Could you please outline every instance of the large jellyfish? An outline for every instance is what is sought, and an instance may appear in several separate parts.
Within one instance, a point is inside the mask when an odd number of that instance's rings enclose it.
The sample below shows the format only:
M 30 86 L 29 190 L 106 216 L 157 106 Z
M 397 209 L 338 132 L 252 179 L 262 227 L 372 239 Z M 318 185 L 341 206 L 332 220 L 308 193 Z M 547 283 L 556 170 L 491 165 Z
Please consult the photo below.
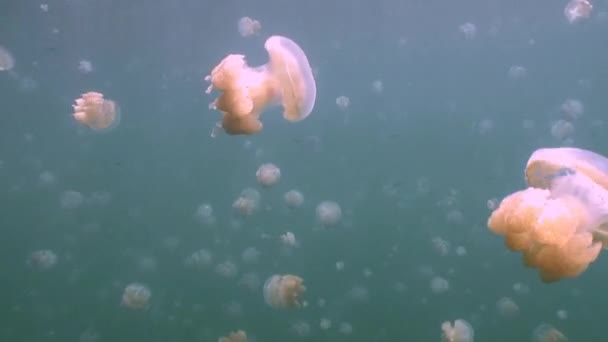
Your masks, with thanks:
M 514 193 L 506 197 L 492 214 L 488 221 L 488 227 L 494 232 L 505 237 L 505 244 L 510 250 L 522 252 L 525 265 L 538 269 L 541 280 L 545 282 L 554 282 L 564 278 L 573 278 L 582 273 L 598 256 L 603 246 L 608 245 L 608 159 L 591 151 L 574 148 L 549 148 L 536 150 L 528 161 L 525 173 L 528 188 Z
M 302 306 L 300 299 L 301 295 L 306 289 L 303 283 L 303 279 L 294 275 L 273 275 L 266 280 L 263 290 L 264 299 L 267 304 L 274 308 L 298 308 Z
M 236 54 L 230 54 L 219 63 L 205 79 L 211 83 L 206 92 L 210 93 L 214 87 L 222 93 L 211 103 L 210 108 L 219 110 L 223 116 L 219 124 L 227 134 L 234 135 L 254 134 L 262 130 L 262 124 L 258 118 L 267 106 L 274 104 L 281 104 L 284 110 L 283 117 L 289 121 L 295 122 L 305 119 L 311 112 L 314 106 L 316 97 L 316 86 L 311 67 L 303 50 L 294 42 L 286 37 L 272 36 L 266 40 L 264 47 L 269 55 L 269 63 L 258 67 L 251 67 L 247 65 L 244 55 Z

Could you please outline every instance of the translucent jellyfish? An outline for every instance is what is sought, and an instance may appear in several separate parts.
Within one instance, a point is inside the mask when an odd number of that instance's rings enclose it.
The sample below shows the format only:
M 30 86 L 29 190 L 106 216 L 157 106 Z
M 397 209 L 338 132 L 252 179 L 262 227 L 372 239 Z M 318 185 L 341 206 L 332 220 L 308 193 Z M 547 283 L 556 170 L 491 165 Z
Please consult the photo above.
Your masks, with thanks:
M 348 108 L 350 104 L 350 99 L 346 96 L 340 96 L 336 98 L 336 104 L 340 109 L 344 110 Z
M 459 31 L 464 34 L 465 38 L 470 40 L 471 39 L 475 38 L 477 32 L 477 28 L 476 27 L 473 23 L 468 22 L 459 26 Z
M 78 64 L 78 70 L 83 73 L 86 74 L 90 73 L 93 71 L 93 67 L 92 62 L 91 62 L 87 60 L 80 60 Z
M 568 119 L 575 120 L 581 117 L 584 113 L 584 106 L 580 100 L 574 99 L 567 99 L 560 107 L 561 112 L 565 115 Z
M 551 135 L 555 138 L 559 140 L 564 140 L 571 137 L 574 132 L 574 126 L 571 122 L 561 119 L 554 122 L 551 127 Z
M 319 324 L 321 329 L 323 330 L 327 330 L 331 328 L 332 322 L 330 319 L 326 318 L 321 318 L 320 320 L 320 324 Z
M 521 252 L 526 266 L 538 269 L 540 277 L 544 282 L 553 282 L 565 278 L 573 278 L 582 273 L 598 256 L 603 245 L 608 244 L 608 159 L 591 151 L 574 148 L 549 148 L 536 150 L 528 161 L 525 174 L 528 188 L 514 193 L 506 197 L 492 214 L 488 221 L 488 226 L 494 233 L 505 236 L 505 244 L 510 250 Z
M 43 171 L 39 176 L 38 182 L 42 185 L 47 186 L 51 185 L 56 183 L 56 178 L 54 174 L 52 172 L 48 171 Z
M 564 14 L 569 22 L 572 24 L 583 19 L 589 18 L 591 14 L 593 7 L 590 1 L 586 0 L 571 0 L 564 9 Z
M 238 30 L 241 36 L 246 37 L 253 35 L 258 34 L 261 29 L 261 23 L 257 20 L 253 19 L 249 17 L 243 17 L 239 20 L 238 25 Z
M 331 201 L 322 201 L 316 208 L 316 215 L 317 219 L 323 226 L 327 227 L 335 225 L 341 220 L 342 214 L 341 207 L 337 202 Z
M 67 190 L 61 195 L 60 199 L 60 203 L 63 208 L 68 209 L 74 209 L 79 207 L 83 203 L 84 199 L 84 197 L 80 192 L 72 190 Z
M 0 72 L 3 71 L 8 71 L 14 68 L 15 64 L 15 61 L 11 53 L 5 48 L 1 46 L 0 47 Z
M 509 68 L 508 75 L 510 79 L 515 80 L 519 80 L 525 78 L 527 74 L 527 71 L 525 67 L 518 65 L 514 65 Z
M 31 253 L 28 258 L 27 263 L 30 266 L 40 270 L 49 270 L 53 268 L 57 263 L 58 258 L 56 254 L 51 250 L 46 249 L 44 250 L 38 250 Z
M 295 236 L 292 232 L 287 232 L 280 236 L 281 241 L 283 244 L 284 245 L 288 247 L 295 247 L 299 244 L 298 243 Z
M 497 301 L 496 306 L 498 313 L 502 316 L 508 318 L 512 318 L 518 316 L 519 312 L 520 311 L 518 305 L 511 298 L 507 297 L 503 297 Z
M 238 198 L 234 201 L 232 207 L 242 216 L 250 216 L 258 208 L 261 196 L 257 190 L 250 188 L 245 188 L 241 193 Z
M 109 99 L 104 99 L 103 94 L 95 92 L 88 92 L 81 95 L 81 98 L 76 99 L 73 107 L 74 111 L 73 116 L 78 122 L 94 130 L 100 131 L 110 129 L 116 126 L 120 121 L 120 113 L 118 105 L 113 101 Z
M 561 309 L 556 312 L 556 316 L 561 320 L 565 320 L 568 319 L 568 312 L 566 310 L 562 309 Z
M 222 120 L 219 124 L 226 133 L 233 135 L 240 134 L 253 134 L 262 130 L 262 124 L 258 118 L 267 106 L 280 102 L 284 110 L 283 117 L 289 121 L 294 122 L 303 120 L 312 112 L 316 97 L 316 86 L 311 67 L 303 50 L 294 42 L 286 37 L 272 36 L 266 40 L 265 45 L 270 61 L 265 65 L 254 68 L 248 66 L 244 55 L 232 54 L 224 58 L 205 79 L 211 83 L 207 90 L 208 94 L 215 88 L 222 92 L 218 98 L 211 103 L 210 108 L 219 110 L 222 114 Z
M 372 82 L 372 88 L 373 92 L 378 93 L 378 94 L 383 92 L 383 82 L 380 80 L 376 80 Z
M 235 332 L 231 332 L 228 336 L 218 338 L 218 342 L 247 342 L 247 336 L 245 332 L 241 330 L 239 330 Z
M 533 342 L 563 342 L 567 341 L 567 337 L 561 332 L 554 327 L 549 324 L 543 323 L 536 328 L 533 332 L 532 339 Z
M 444 278 L 437 276 L 436 276 L 431 279 L 430 286 L 433 293 L 437 294 L 441 294 L 447 292 L 449 289 L 449 282 Z
M 238 268 L 236 264 L 234 262 L 227 260 L 216 265 L 215 271 L 221 276 L 225 278 L 234 278 L 238 273 Z
M 288 208 L 293 209 L 294 209 L 298 208 L 302 206 L 304 201 L 304 197 L 302 193 L 297 190 L 290 190 L 284 194 L 284 200 Z
M 270 163 L 265 163 L 260 166 L 256 172 L 256 177 L 258 184 L 264 187 L 270 187 L 274 185 L 279 182 L 281 176 L 281 172 L 278 166 L 274 164 Z
M 347 335 L 351 335 L 353 332 L 353 325 L 348 322 L 341 322 L 338 327 L 338 331 L 340 334 Z
M 247 247 L 242 253 L 242 258 L 243 262 L 250 264 L 257 263 L 259 259 L 261 253 L 254 247 Z
M 444 256 L 448 254 L 450 250 L 450 243 L 446 240 L 440 237 L 434 237 L 430 240 L 432 245 L 435 250 L 439 255 Z
M 205 225 L 210 225 L 216 222 L 216 220 L 213 212 L 213 208 L 210 204 L 206 203 L 204 203 L 198 206 L 195 214 L 195 218 L 201 223 Z
M 191 255 L 186 258 L 185 262 L 186 266 L 198 268 L 204 268 L 209 266 L 213 261 L 213 256 L 210 252 L 205 249 L 201 249 L 191 254 Z
M 448 321 L 444 322 L 441 327 L 442 329 L 442 342 L 474 342 L 474 331 L 471 325 L 465 320 L 458 319 L 455 320 L 453 325 Z
M 280 309 L 281 308 L 297 308 L 301 307 L 300 297 L 306 289 L 303 283 L 303 279 L 294 275 L 273 275 L 267 279 L 264 285 L 263 290 L 264 299 L 267 304 L 274 308 Z
M 148 308 L 150 297 L 151 299 L 151 291 L 147 286 L 140 283 L 131 283 L 125 287 L 122 298 L 121 304 L 131 309 L 144 309 Z

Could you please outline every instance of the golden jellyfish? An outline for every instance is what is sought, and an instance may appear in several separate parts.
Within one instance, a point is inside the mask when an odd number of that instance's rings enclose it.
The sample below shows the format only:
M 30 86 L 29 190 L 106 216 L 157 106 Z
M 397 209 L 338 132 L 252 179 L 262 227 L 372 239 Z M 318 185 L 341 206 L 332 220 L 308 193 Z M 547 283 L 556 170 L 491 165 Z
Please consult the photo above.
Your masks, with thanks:
M 541 280 L 545 282 L 554 282 L 564 278 L 572 278 L 581 274 L 598 256 L 603 246 L 608 245 L 608 158 L 590 151 L 574 148 L 548 148 L 535 151 L 528 161 L 525 173 L 528 188 L 514 193 L 506 197 L 492 214 L 488 221 L 488 227 L 495 233 L 504 236 L 507 249 L 522 252 L 525 265 L 538 270 Z
M 246 333 L 242 330 L 239 330 L 235 332 L 231 332 L 228 336 L 218 338 L 218 342 L 245 342 L 247 341 L 247 337 Z
M 533 332 L 532 338 L 533 342 L 564 342 L 568 340 L 566 336 L 561 332 L 551 325 L 546 323 L 543 323 L 536 328 Z
M 442 329 L 442 342 L 474 342 L 474 331 L 471 325 L 465 320 L 458 319 L 452 324 L 448 321 L 444 322 L 441 327 Z
M 259 118 L 262 112 L 270 105 L 281 104 L 284 110 L 283 116 L 287 121 L 295 122 L 303 120 L 312 112 L 316 97 L 316 85 L 310 65 L 304 51 L 294 42 L 286 37 L 272 36 L 266 40 L 264 46 L 269 56 L 269 63 L 258 67 L 251 67 L 247 65 L 244 55 L 236 54 L 230 54 L 219 63 L 205 79 L 211 83 L 206 92 L 210 93 L 215 87 L 222 93 L 210 104 L 210 108 L 218 110 L 222 113 L 222 120 L 217 124 L 229 135 L 246 135 L 258 133 L 262 130 L 263 126 Z
M 274 308 L 298 308 L 302 306 L 300 299 L 301 295 L 306 289 L 303 283 L 303 279 L 294 275 L 273 275 L 267 279 L 264 285 L 263 290 L 264 299 L 267 304 Z
M 109 99 L 104 99 L 103 94 L 95 92 L 88 92 L 81 95 L 81 97 L 75 100 L 75 105 L 73 105 L 74 112 L 73 117 L 80 123 L 94 130 L 100 131 L 115 127 L 120 121 L 120 112 L 116 103 Z

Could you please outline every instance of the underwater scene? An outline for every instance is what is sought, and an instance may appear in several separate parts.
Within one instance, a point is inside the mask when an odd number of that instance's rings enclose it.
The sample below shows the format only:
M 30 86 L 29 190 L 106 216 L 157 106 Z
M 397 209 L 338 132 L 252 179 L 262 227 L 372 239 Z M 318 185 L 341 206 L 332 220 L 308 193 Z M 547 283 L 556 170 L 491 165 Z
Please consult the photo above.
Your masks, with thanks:
M 0 342 L 407 342 L 606 342 L 602 317 L 608 316 L 608 296 L 604 298 L 604 281 L 608 282 L 608 95 L 608 0 L 549 0 L 531 1 L 307 0 L 0 0 L 0 319 Z

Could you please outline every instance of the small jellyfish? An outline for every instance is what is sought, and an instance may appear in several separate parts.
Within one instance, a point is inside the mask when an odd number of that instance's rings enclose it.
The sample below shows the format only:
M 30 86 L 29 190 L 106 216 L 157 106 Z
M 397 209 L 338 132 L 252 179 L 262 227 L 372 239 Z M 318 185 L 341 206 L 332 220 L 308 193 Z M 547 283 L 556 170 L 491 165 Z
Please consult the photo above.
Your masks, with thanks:
M 520 80 L 526 77 L 527 73 L 527 71 L 525 67 L 518 65 L 514 65 L 509 68 L 508 75 L 511 80 Z
M 448 321 L 444 322 L 441 327 L 442 331 L 442 342 L 474 342 L 474 331 L 471 325 L 465 320 L 458 319 L 455 320 L 453 325 Z
M 491 231 L 505 237 L 505 244 L 510 250 L 522 253 L 525 265 L 538 270 L 541 280 L 545 282 L 554 282 L 564 278 L 574 278 L 586 270 L 590 263 L 595 261 L 604 245 L 608 245 L 608 159 L 591 151 L 574 148 L 549 148 L 536 150 L 528 160 L 525 175 L 528 188 L 514 193 L 503 199 L 499 206 L 491 215 L 488 221 L 488 226 Z
M 554 122 L 551 127 L 551 135 L 558 140 L 562 141 L 568 139 L 573 135 L 574 131 L 574 126 L 571 122 L 561 119 Z
M 196 211 L 195 213 L 195 217 L 201 224 L 206 225 L 211 225 L 215 223 L 216 221 L 213 211 L 213 207 L 209 204 L 207 203 L 203 203 L 198 206 Z
M 474 39 L 476 35 L 477 31 L 477 30 L 476 26 L 472 23 L 468 22 L 459 26 L 459 31 L 464 34 L 465 38 L 469 40 Z
M 211 83 L 206 92 L 210 93 L 214 87 L 222 92 L 218 98 L 211 103 L 210 108 L 216 109 L 222 113 L 222 120 L 218 125 L 222 127 L 225 132 L 231 135 L 254 134 L 262 130 L 263 126 L 258 118 L 268 105 L 280 103 L 284 110 L 283 116 L 287 121 L 295 122 L 303 120 L 312 112 L 316 97 L 316 86 L 311 67 L 303 50 L 295 42 L 285 37 L 273 36 L 267 39 L 264 46 L 268 53 L 270 61 L 265 65 L 254 68 L 247 65 L 244 55 L 232 54 L 224 58 L 205 79 Z
M 543 323 L 536 328 L 533 332 L 532 337 L 532 342 L 564 342 L 568 340 L 566 336 L 561 332 L 554 327 L 547 323 Z
M 242 330 L 239 330 L 235 332 L 231 332 L 228 336 L 218 338 L 218 342 L 247 342 L 247 337 L 246 333 Z
M 67 190 L 61 195 L 60 199 L 60 203 L 63 208 L 68 209 L 74 209 L 80 207 L 84 201 L 84 197 L 80 192 L 72 190 Z
M 256 177 L 258 184 L 264 187 L 270 187 L 274 185 L 279 182 L 281 176 L 281 172 L 278 166 L 274 164 L 270 163 L 265 163 L 260 166 L 256 172 Z
M 248 216 L 252 215 L 254 211 L 258 208 L 261 196 L 257 190 L 250 188 L 245 188 L 241 193 L 238 198 L 234 201 L 232 207 L 242 216 Z
M 261 29 L 261 23 L 257 20 L 253 19 L 249 17 L 243 17 L 239 19 L 238 24 L 238 30 L 240 34 L 242 37 L 246 37 L 258 34 Z
M 569 22 L 572 24 L 581 20 L 589 18 L 591 14 L 593 7 L 590 1 L 586 0 L 571 0 L 564 9 L 564 14 Z
M 292 232 L 286 232 L 286 233 L 280 236 L 281 241 L 283 244 L 284 245 L 288 247 L 296 247 L 298 243 L 295 236 Z
M 110 129 L 116 126 L 120 121 L 120 112 L 117 104 L 113 101 L 109 99 L 104 99 L 103 94 L 95 92 L 88 92 L 81 95 L 81 98 L 76 99 L 73 107 L 74 111 L 73 116 L 78 122 L 94 130 L 100 131 Z
M 316 208 L 316 215 L 317 219 L 324 227 L 328 227 L 336 225 L 341 219 L 342 215 L 342 211 L 340 205 L 336 202 L 327 200 L 329 201 L 324 201 L 319 204 Z
M 561 112 L 565 115 L 568 119 L 575 120 L 581 117 L 584 113 L 584 107 L 583 103 L 579 100 L 575 99 L 567 99 L 560 107 Z
M 198 268 L 204 268 L 209 266 L 213 261 L 213 256 L 210 252 L 205 249 L 201 249 L 188 256 L 185 260 L 185 265 L 188 266 Z
M 292 209 L 296 209 L 302 206 L 304 201 L 304 197 L 302 193 L 300 191 L 296 190 L 290 190 L 284 194 L 284 200 L 288 208 Z
M 93 71 L 93 67 L 92 62 L 91 62 L 87 60 L 80 60 L 78 64 L 78 70 L 83 73 L 86 74 L 90 73 Z
M 149 288 L 145 285 L 140 283 L 131 283 L 125 287 L 122 298 L 121 304 L 131 309 L 135 309 L 139 310 L 148 308 L 150 297 L 151 299 L 151 292 Z
M 1 46 L 0 47 L 0 72 L 3 71 L 8 71 L 14 68 L 15 64 L 15 61 L 12 55 L 9 51 L 9 50 Z
M 340 96 L 336 98 L 336 104 L 340 109 L 344 110 L 348 108 L 350 104 L 350 99 L 346 96 Z
M 243 251 L 241 256 L 244 263 L 251 264 L 257 263 L 259 259 L 261 253 L 259 252 L 257 248 L 253 247 L 248 247 Z
M 376 80 L 372 82 L 372 88 L 373 92 L 377 93 L 379 94 L 383 92 L 384 86 L 382 81 L 380 80 Z
M 438 276 L 434 276 L 431 280 L 430 285 L 432 292 L 436 294 L 442 294 L 448 291 L 449 289 L 449 281 L 444 278 Z
M 519 311 L 519 307 L 514 301 L 514 300 L 508 297 L 503 297 L 497 301 L 496 306 L 498 313 L 502 316 L 508 318 L 512 318 L 518 316 L 520 309 Z
M 301 307 L 300 297 L 306 289 L 303 283 L 303 279 L 294 275 L 273 275 L 267 279 L 264 285 L 263 290 L 264 299 L 267 304 L 276 309 L 285 308 L 297 308 Z
M 28 258 L 27 263 L 30 266 L 43 271 L 49 270 L 53 268 L 57 263 L 58 258 L 56 254 L 51 250 L 46 249 L 44 250 L 38 250 L 31 253 Z
M 216 265 L 215 271 L 221 276 L 225 278 L 234 278 L 238 273 L 238 268 L 236 264 L 234 262 L 227 260 Z

